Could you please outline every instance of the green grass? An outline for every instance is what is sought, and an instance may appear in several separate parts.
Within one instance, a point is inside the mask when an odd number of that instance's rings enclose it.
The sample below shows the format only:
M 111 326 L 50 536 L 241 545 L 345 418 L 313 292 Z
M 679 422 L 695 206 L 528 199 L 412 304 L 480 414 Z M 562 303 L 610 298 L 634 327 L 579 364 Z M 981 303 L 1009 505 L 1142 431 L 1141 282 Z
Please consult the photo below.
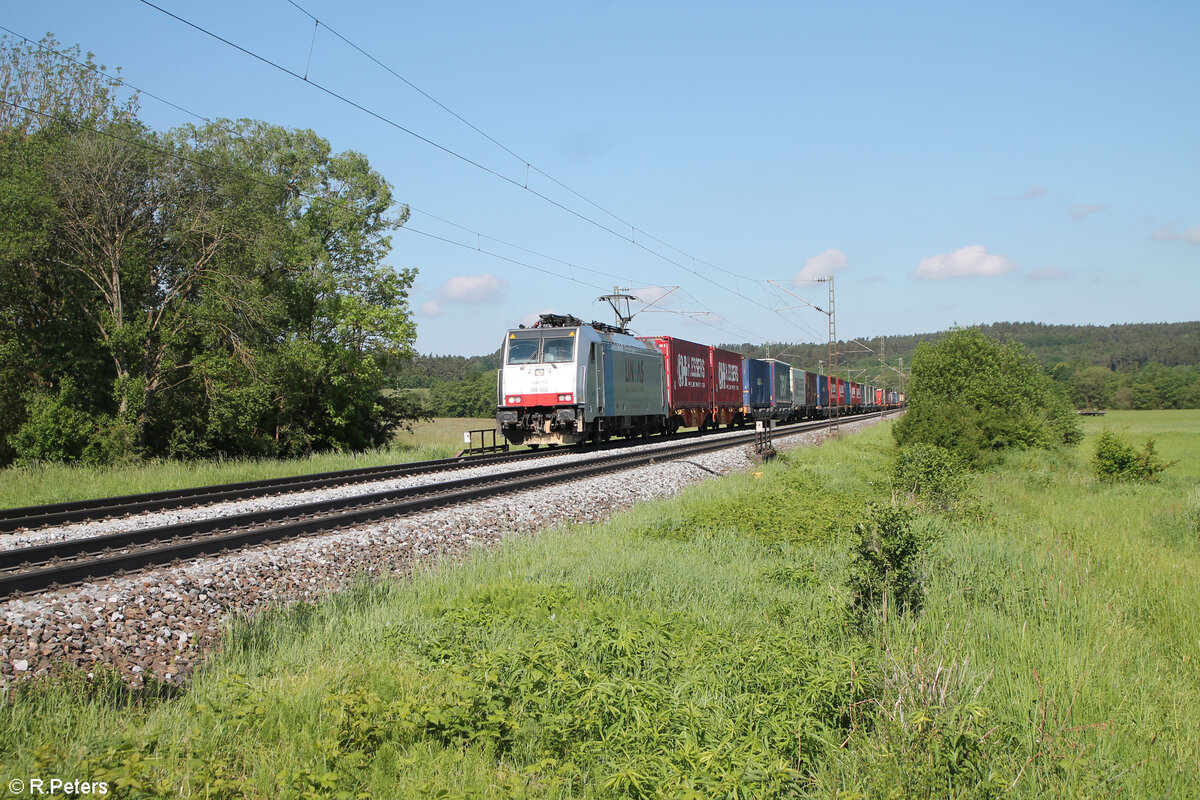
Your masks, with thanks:
M 61 775 L 125 782 L 117 796 L 264 797 L 924 797 L 1188 797 L 1200 783 L 1200 616 L 1200 524 L 1188 505 L 1200 482 L 1200 420 L 1184 411 L 1088 421 L 1089 434 L 1118 421 L 1135 438 L 1153 429 L 1164 458 L 1179 460 L 1157 485 L 1102 485 L 1090 477 L 1091 439 L 1071 453 L 1015 453 L 1004 466 L 974 477 L 970 493 L 949 513 L 917 508 L 914 523 L 933 543 L 923 562 L 925 601 L 920 615 L 858 611 L 847 587 L 858 566 L 850 554 L 869 500 L 888 503 L 887 465 L 894 450 L 886 425 L 786 456 L 752 474 L 699 485 L 670 501 L 640 506 L 603 525 L 569 527 L 477 554 L 462 565 L 430 568 L 409 581 L 360 586 L 318 606 L 301 606 L 238 625 L 182 697 L 130 696 L 111 683 L 67 677 L 16 692 L 0 716 L 0 776 Z
M 415 425 L 413 431 L 398 433 L 392 447 L 363 453 L 321 453 L 305 459 L 265 460 L 247 459 L 155 462 L 108 467 L 90 467 L 55 464 L 0 469 L 0 508 L 18 507 L 272 478 L 449 457 L 463 447 L 463 431 L 494 427 L 494 420 L 439 418 Z

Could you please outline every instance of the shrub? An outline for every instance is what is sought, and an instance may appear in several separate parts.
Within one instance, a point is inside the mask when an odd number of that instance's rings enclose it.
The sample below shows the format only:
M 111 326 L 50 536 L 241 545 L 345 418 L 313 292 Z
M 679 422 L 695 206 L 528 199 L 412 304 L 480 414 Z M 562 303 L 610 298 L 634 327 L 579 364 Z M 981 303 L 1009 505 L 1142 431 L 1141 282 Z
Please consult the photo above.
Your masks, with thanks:
M 111 462 L 121 449 L 121 440 L 111 418 L 106 415 L 94 416 L 76 406 L 70 399 L 74 387 L 65 380 L 57 394 L 37 393 L 30 396 L 27 407 L 27 419 L 11 437 L 10 443 L 18 460 L 24 462 L 53 462 L 99 464 Z
M 900 448 L 893 465 L 891 476 L 893 490 L 907 495 L 911 499 L 924 498 L 940 508 L 948 508 L 962 495 L 967 485 L 965 466 L 954 453 L 936 445 L 920 443 Z
M 930 541 L 929 537 L 914 527 L 912 513 L 905 508 L 871 506 L 868 521 L 858 524 L 859 538 L 852 555 L 853 561 L 850 587 L 855 596 L 857 609 L 863 613 L 878 607 L 886 620 L 891 600 L 902 611 L 919 611 L 923 601 L 923 588 L 921 583 L 920 562 Z
M 1095 455 L 1092 462 L 1094 473 L 1098 479 L 1109 483 L 1123 481 L 1157 482 L 1159 474 L 1171 465 L 1161 460 L 1157 455 L 1154 438 L 1148 438 L 1141 452 L 1137 452 L 1133 446 L 1126 438 L 1115 432 L 1105 429 L 1097 438 Z
M 998 461 L 1001 450 L 1029 447 L 1042 448 L 1079 443 L 1083 435 L 1076 415 L 1063 392 L 1022 344 L 1010 341 L 1003 343 L 990 339 L 977 329 L 954 330 L 936 345 L 922 344 L 914 356 L 908 394 L 909 410 L 892 430 L 899 445 L 922 443 L 939 446 L 957 454 L 965 463 L 977 468 Z

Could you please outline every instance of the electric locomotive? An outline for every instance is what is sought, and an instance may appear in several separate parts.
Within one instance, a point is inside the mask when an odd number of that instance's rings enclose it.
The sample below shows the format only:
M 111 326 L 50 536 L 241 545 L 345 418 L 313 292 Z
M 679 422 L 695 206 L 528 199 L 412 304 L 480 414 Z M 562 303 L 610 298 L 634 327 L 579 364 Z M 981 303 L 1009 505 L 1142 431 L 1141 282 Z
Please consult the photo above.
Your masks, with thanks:
M 497 423 L 503 436 L 512 444 L 536 447 L 604 440 L 613 435 L 642 436 L 664 432 L 669 426 L 663 355 L 657 348 L 602 322 L 586 323 L 570 315 L 543 314 L 535 326 L 507 331 L 497 389 Z

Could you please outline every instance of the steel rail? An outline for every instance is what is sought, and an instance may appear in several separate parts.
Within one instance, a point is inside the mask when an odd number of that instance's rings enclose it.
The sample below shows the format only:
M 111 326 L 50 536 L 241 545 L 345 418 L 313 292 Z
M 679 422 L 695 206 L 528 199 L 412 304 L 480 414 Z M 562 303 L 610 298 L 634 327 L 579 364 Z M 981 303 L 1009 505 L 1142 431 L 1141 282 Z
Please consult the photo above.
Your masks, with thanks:
M 0 509 L 0 534 L 78 522 L 120 517 L 141 513 L 249 499 L 253 498 L 468 468 L 475 466 L 532 460 L 577 451 L 568 447 L 495 454 L 485 454 L 378 466 L 162 491 L 5 509 Z M 588 452 L 615 449 L 646 442 L 641 439 L 622 439 L 586 448 Z M 676 435 L 676 439 L 697 438 L 699 431 Z
M 370 467 L 190 488 L 0 510 L 0 533 L 155 511 L 302 491 L 467 468 L 474 466 L 544 457 L 563 452 L 558 450 L 551 450 L 459 457 Z
M 224 552 L 233 549 L 392 518 L 444 506 L 564 482 L 752 443 L 756 434 L 752 432 L 634 453 L 619 452 L 577 465 L 558 464 L 525 469 L 482 478 L 471 478 L 225 517 L 53 543 L 0 552 L 0 599 L 105 577 L 155 565 Z M 820 421 L 787 429 L 795 433 L 826 427 L 830 422 Z M 77 559 L 61 563 L 47 563 L 66 559 Z

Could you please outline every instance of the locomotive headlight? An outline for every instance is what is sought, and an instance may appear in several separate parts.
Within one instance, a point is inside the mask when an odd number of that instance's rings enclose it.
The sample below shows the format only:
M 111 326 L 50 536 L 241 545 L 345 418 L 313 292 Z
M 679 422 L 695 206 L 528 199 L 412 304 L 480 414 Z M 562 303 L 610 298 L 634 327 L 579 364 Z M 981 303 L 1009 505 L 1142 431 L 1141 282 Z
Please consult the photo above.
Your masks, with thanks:
M 523 398 L 519 395 L 506 396 L 506 404 L 519 404 Z
M 571 393 L 567 393 L 563 394 L 558 394 L 557 398 L 557 402 L 570 403 L 574 401 L 574 395 Z

